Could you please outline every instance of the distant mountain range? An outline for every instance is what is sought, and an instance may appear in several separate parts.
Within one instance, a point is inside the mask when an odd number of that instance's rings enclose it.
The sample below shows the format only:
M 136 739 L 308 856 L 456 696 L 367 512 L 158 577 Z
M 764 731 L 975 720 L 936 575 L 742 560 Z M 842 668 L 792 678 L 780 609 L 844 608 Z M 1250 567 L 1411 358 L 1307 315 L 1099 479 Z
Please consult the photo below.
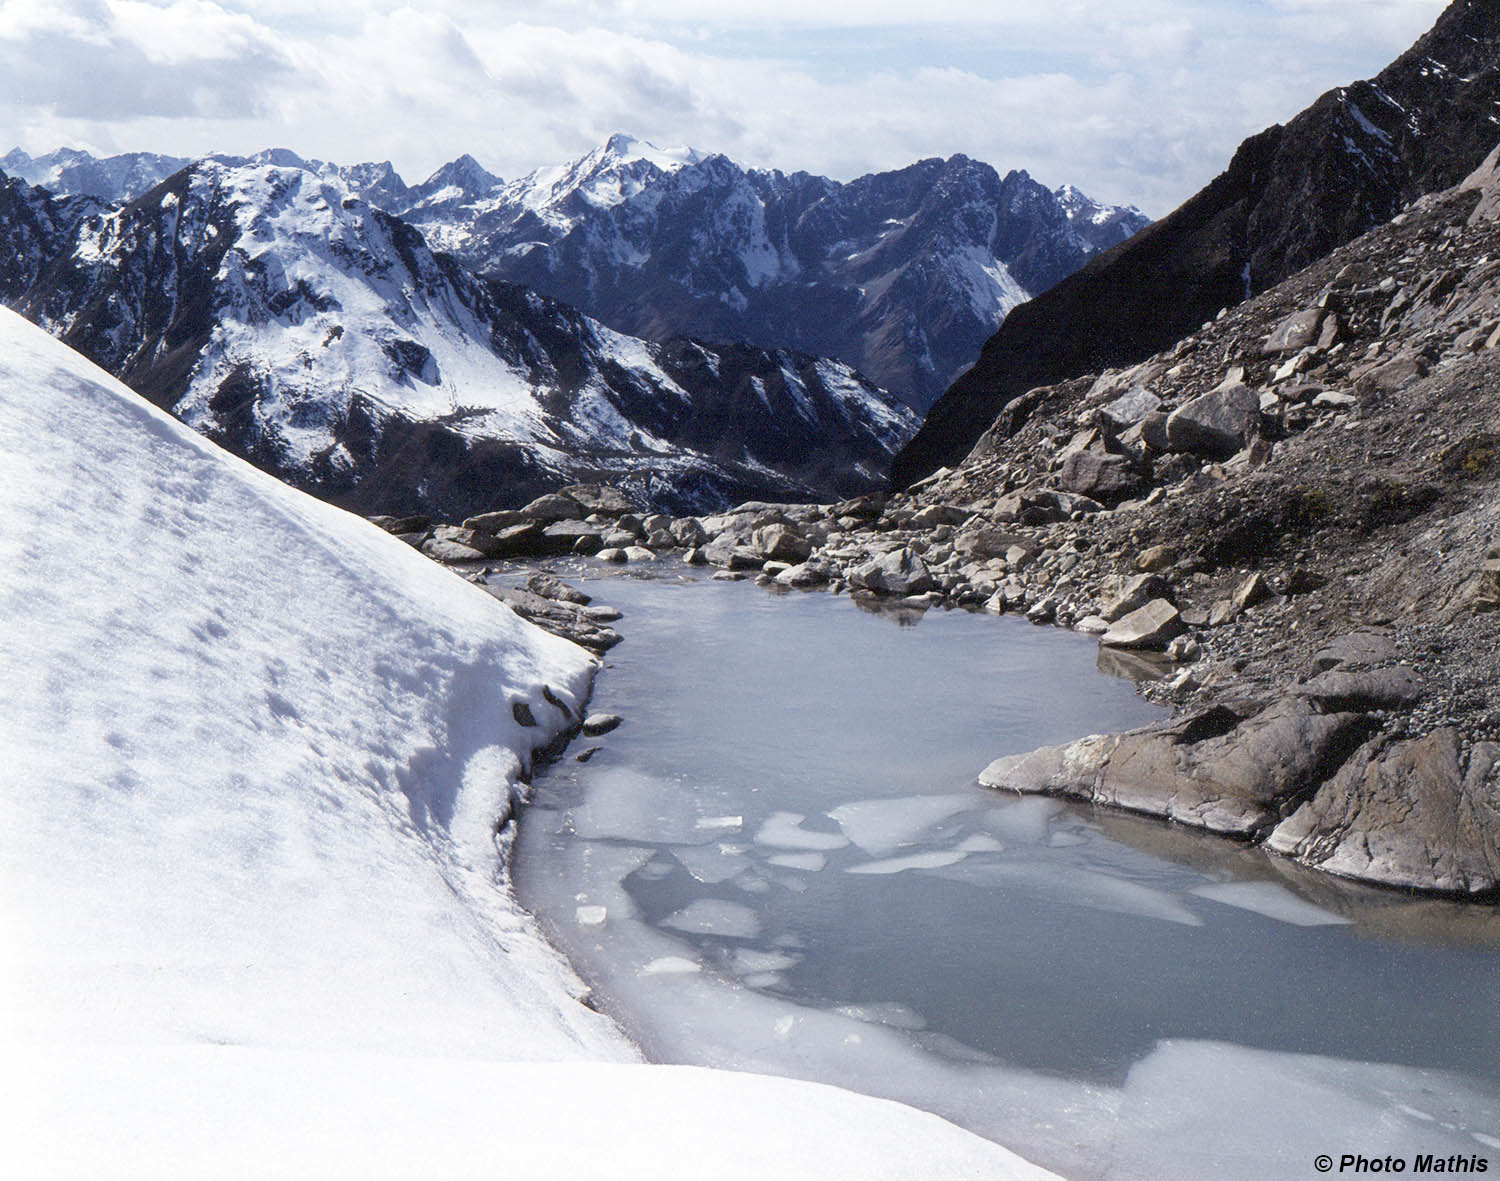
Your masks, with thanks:
M 724 156 L 657 147 L 624 134 L 579 159 L 506 183 L 466 155 L 442 167 L 423 183 L 409 187 L 388 163 L 341 166 L 303 160 L 282 149 L 221 162 L 297 167 L 336 179 L 371 204 L 420 228 L 434 249 L 451 253 L 479 273 L 516 282 L 581 309 L 619 331 L 657 341 L 681 335 L 803 351 L 840 359 L 922 410 L 969 364 L 1009 311 L 1149 224 L 1139 209 L 1098 204 L 1070 185 L 1052 191 L 1022 172 L 1005 174 L 964 156 L 929 160 L 843 184 L 810 174 L 745 169 Z M 100 159 L 64 150 L 34 159 L 16 150 L 0 160 L 0 168 L 61 194 L 88 194 L 109 202 L 138 195 L 187 163 L 179 158 L 138 154 Z
M 1500 4 L 1489 0 L 1455 0 L 1423 38 L 1374 79 L 1331 90 L 1284 126 L 1273 127 L 1243 142 L 1224 173 L 1173 213 L 1060 282 L 1007 317 L 974 364 L 932 408 L 923 426 L 892 467 L 894 484 L 902 488 L 937 468 L 958 464 L 1014 398 L 1082 373 L 1137 362 L 1175 343 L 1225 309 L 1263 291 L 1392 216 L 1417 197 L 1454 185 L 1476 167 L 1500 138 Z M 999 425 L 1004 432 L 1022 425 L 1015 412 Z
M 379 190 L 380 169 L 309 169 L 285 152 L 250 162 L 207 160 L 182 168 L 126 204 L 107 207 L 91 196 L 62 197 L 0 177 L 0 297 L 185 422 L 288 481 L 365 512 L 432 512 L 453 518 L 519 503 L 565 482 L 600 478 L 635 490 L 641 502 L 687 512 L 752 497 L 812 499 L 854 494 L 881 485 L 890 457 L 916 427 L 910 411 L 844 364 L 786 350 L 710 345 L 683 338 L 650 343 L 622 335 L 564 305 L 511 283 L 478 277 L 450 256 L 434 253 L 418 231 L 359 195 Z M 76 157 L 66 167 L 105 183 L 144 182 L 171 160 L 87 169 Z

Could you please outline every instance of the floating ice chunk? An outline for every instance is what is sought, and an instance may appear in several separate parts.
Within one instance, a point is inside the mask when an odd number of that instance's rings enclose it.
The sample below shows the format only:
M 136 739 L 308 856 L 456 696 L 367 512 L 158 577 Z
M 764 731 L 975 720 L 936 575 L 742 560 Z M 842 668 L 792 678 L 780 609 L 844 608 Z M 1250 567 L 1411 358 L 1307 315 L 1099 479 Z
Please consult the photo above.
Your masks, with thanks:
M 942 795 L 863 800 L 843 804 L 826 813 L 837 822 L 851 841 L 871 856 L 881 856 L 913 843 L 920 834 L 952 815 L 976 807 L 981 802 L 969 794 Z
M 926 1028 L 928 1022 L 921 1014 L 907 1006 L 896 1002 L 873 1002 L 862 1004 L 834 1007 L 833 1012 L 852 1019 L 909 1031 L 918 1031 Z
M 801 824 L 806 818 L 804 814 L 778 811 L 772 814 L 761 827 L 754 838 L 756 843 L 771 847 L 799 850 L 816 850 L 829 851 L 846 847 L 850 842 L 844 835 L 815 832 L 802 829 Z
M 936 850 L 904 856 L 873 861 L 848 868 L 845 872 L 852 874 L 895 874 L 911 869 L 938 869 L 953 865 L 965 858 L 967 853 L 956 850 Z
M 582 926 L 596 926 L 601 925 L 607 920 L 607 907 L 600 905 L 582 905 L 577 907 L 575 913 L 578 924 Z
M 1051 819 L 1064 810 L 1064 805 L 1057 800 L 1036 795 L 1007 802 L 986 812 L 985 827 L 1000 837 L 1019 844 L 1044 842 L 1048 836 Z
M 664 919 L 660 925 L 688 933 L 747 939 L 755 938 L 760 932 L 760 920 L 755 911 L 740 903 L 719 899 L 698 899 Z
M 740 829 L 744 824 L 743 816 L 736 815 L 732 816 L 716 816 L 699 818 L 695 823 L 695 829 L 707 831 L 730 831 Z
M 771 952 L 746 948 L 735 951 L 731 961 L 733 973 L 743 976 L 756 973 L 778 973 L 795 966 L 799 962 L 801 957 L 788 955 L 780 952 Z
M 964 839 L 954 846 L 956 850 L 966 853 L 1001 852 L 1005 850 L 1005 844 L 986 834 L 973 834 Z
M 735 879 L 733 884 L 741 890 L 752 895 L 762 895 L 770 892 L 770 883 L 753 872 L 748 872 Z
M 1193 888 L 1190 893 L 1222 904 L 1250 911 L 1280 922 L 1301 926 L 1335 925 L 1348 924 L 1351 920 L 1301 899 L 1285 887 L 1266 881 L 1242 881 L 1211 884 Z
M 587 800 L 570 810 L 574 834 L 583 838 L 681 844 L 700 844 L 714 839 L 712 832 L 698 829 L 695 819 L 701 800 L 681 784 L 622 766 L 599 767 L 589 776 Z
M 701 965 L 695 961 L 679 956 L 664 956 L 653 960 L 641 967 L 637 974 L 641 976 L 670 975 L 681 975 L 701 973 Z
M 827 858 L 825 854 L 816 852 L 806 853 L 786 853 L 774 855 L 767 858 L 768 863 L 779 867 L 814 872 L 819 871 L 826 867 Z
M 772 972 L 749 974 L 741 978 L 745 985 L 752 988 L 763 989 L 775 987 L 784 983 L 784 979 L 780 973 Z
M 1127 879 L 1061 865 L 1007 863 L 969 864 L 941 870 L 941 875 L 978 886 L 1012 893 L 1043 901 L 1083 907 L 1193 926 L 1203 926 L 1203 920 L 1174 895 Z
M 707 884 L 716 884 L 730 880 L 746 870 L 752 864 L 749 858 L 722 844 L 707 846 L 687 846 L 674 849 L 673 854 L 697 881 Z

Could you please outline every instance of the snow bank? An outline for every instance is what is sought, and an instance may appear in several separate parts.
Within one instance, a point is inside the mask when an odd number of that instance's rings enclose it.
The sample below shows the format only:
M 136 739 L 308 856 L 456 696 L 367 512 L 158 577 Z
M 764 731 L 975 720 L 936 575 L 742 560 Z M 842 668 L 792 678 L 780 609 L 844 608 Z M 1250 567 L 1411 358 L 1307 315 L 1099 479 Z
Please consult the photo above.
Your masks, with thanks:
M 662 1176 L 686 1159 L 715 1177 L 998 1177 L 1039 1175 L 1007 1152 L 923 1113 L 825 1088 L 718 1072 L 627 1065 L 636 1054 L 615 1028 L 575 1000 L 580 986 L 511 897 L 493 832 L 533 748 L 566 724 L 542 690 L 580 705 L 595 666 L 581 650 L 544 634 L 374 527 L 295 492 L 227 456 L 13 314 L 0 310 L 0 675 L 0 1058 L 7 1161 L 36 1176 L 438 1175 L 514 1162 L 526 1176 Z M 525 701 L 540 725 L 524 728 L 511 707 Z

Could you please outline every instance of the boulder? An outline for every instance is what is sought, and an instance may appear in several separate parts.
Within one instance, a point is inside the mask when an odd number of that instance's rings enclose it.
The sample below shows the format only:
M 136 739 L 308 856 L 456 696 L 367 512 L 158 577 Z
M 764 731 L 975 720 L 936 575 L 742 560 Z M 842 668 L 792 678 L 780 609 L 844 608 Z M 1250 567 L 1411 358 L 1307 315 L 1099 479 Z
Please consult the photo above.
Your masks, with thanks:
M 610 486 L 598 484 L 574 484 L 560 489 L 558 494 L 567 497 L 579 505 L 583 511 L 582 515 L 597 513 L 612 517 L 635 511 L 635 507 L 621 492 Z
M 1239 584 L 1232 597 L 1232 603 L 1237 612 L 1257 604 L 1270 597 L 1273 593 L 1269 583 L 1260 572 L 1254 572 Z
M 591 596 L 582 591 L 570 586 L 554 576 L 543 573 L 534 573 L 525 580 L 524 587 L 531 592 L 544 598 L 585 606 L 591 603 Z
M 1263 343 L 1262 350 L 1264 354 L 1296 353 L 1318 342 L 1325 310 L 1318 308 L 1311 308 L 1294 313 L 1281 321 Z
M 876 557 L 855 567 L 848 574 L 850 585 L 884 594 L 899 595 L 911 595 L 924 593 L 936 587 L 936 582 L 921 559 L 908 548 L 901 548 Z
M 1080 451 L 1069 456 L 1064 462 L 1059 475 L 1059 484 L 1068 491 L 1087 496 L 1104 503 L 1115 502 L 1139 492 L 1143 479 L 1134 464 L 1125 456 L 1091 451 Z
M 1165 599 L 1169 601 L 1173 598 L 1173 592 L 1167 580 L 1158 574 L 1144 573 L 1127 579 L 1116 594 L 1105 600 L 1099 613 L 1107 622 L 1113 623 L 1155 599 Z
M 1115 432 L 1127 430 L 1161 408 L 1161 399 L 1142 387 L 1134 387 L 1100 409 L 1100 416 L 1104 423 Z
M 607 713 L 594 713 L 587 716 L 582 723 L 582 732 L 585 736 L 594 737 L 608 733 L 619 727 L 623 720 L 619 715 Z
M 1162 649 L 1186 628 L 1176 607 L 1164 599 L 1156 599 L 1115 621 L 1101 639 L 1102 644 L 1113 647 Z
M 1423 698 L 1425 690 L 1422 682 L 1413 669 L 1404 664 L 1386 668 L 1349 670 L 1334 669 L 1324 672 L 1293 688 L 1294 695 L 1314 701 L 1329 711 L 1405 710 L 1413 707 Z
M 910 527 L 921 529 L 929 529 L 940 525 L 961 526 L 974 514 L 969 510 L 946 504 L 930 504 L 921 509 L 911 518 Z
M 1167 442 L 1171 450 L 1198 454 L 1213 458 L 1228 458 L 1248 445 L 1259 433 L 1260 403 L 1258 394 L 1246 386 L 1240 385 L 1207 393 L 1190 401 L 1169 415 L 1166 425 Z
M 447 563 L 458 563 L 484 560 L 488 556 L 481 551 L 457 541 L 434 538 L 425 539 L 420 546 L 421 552 L 437 561 Z
M 529 520 L 524 514 L 516 510 L 502 510 L 476 515 L 465 519 L 462 524 L 465 528 L 482 530 L 496 534 L 503 529 L 525 523 Z
M 574 519 L 580 519 L 585 515 L 585 511 L 578 501 L 562 494 L 548 494 L 537 498 L 518 510 L 524 518 L 545 523 Z
M 1009 549 L 1023 539 L 1016 534 L 995 529 L 979 528 L 964 531 L 955 536 L 953 542 L 956 552 L 967 557 L 983 561 L 1004 557 Z
M 1465 764 L 1458 732 L 1442 727 L 1421 738 L 1397 742 L 1381 737 L 1366 743 L 1302 805 L 1274 829 L 1266 843 L 1272 850 L 1332 873 L 1390 885 L 1440 891 L 1472 897 L 1495 897 L 1500 867 L 1500 745 L 1490 742 L 1475 743 Z
M 812 544 L 789 525 L 775 524 L 755 530 L 751 546 L 767 560 L 796 564 L 806 560 L 812 554 Z
M 696 518 L 688 517 L 674 520 L 667 529 L 679 546 L 689 549 L 703 545 L 709 538 L 707 532 Z
M 604 528 L 581 520 L 560 520 L 546 525 L 531 552 L 543 555 L 585 551 L 592 552 L 602 546 Z
M 431 526 L 431 521 L 429 517 L 419 515 L 402 516 L 377 515 L 366 518 L 373 524 L 392 534 L 399 535 L 415 533 L 426 533 Z

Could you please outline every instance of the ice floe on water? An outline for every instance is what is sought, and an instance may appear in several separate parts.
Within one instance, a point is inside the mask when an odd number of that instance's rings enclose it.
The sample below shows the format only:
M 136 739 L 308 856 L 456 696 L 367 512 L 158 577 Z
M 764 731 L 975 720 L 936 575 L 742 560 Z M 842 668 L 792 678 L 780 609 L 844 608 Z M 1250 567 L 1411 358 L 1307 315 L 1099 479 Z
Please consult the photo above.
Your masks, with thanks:
M 965 793 L 853 801 L 832 809 L 827 814 L 838 823 L 849 840 L 869 855 L 879 857 L 910 844 L 932 827 L 957 814 L 974 808 L 982 802 L 974 793 Z
M 807 818 L 805 814 L 785 811 L 778 811 L 771 814 L 757 831 L 754 839 L 757 844 L 776 848 L 797 850 L 826 851 L 841 849 L 849 845 L 849 839 L 841 834 L 808 830 L 802 827 Z
M 1188 892 L 1192 895 L 1255 913 L 1279 922 L 1302 926 L 1348 925 L 1352 920 L 1305 901 L 1284 887 L 1268 881 L 1241 881 L 1210 884 L 1193 888 Z
M 660 925 L 694 935 L 711 935 L 725 938 L 752 939 L 759 935 L 762 926 L 757 912 L 746 905 L 725 900 L 704 898 L 696 900 L 663 920 Z
M 848 867 L 845 872 L 852 874 L 874 875 L 895 874 L 914 869 L 938 869 L 952 865 L 965 859 L 968 854 L 960 850 L 932 850 L 902 856 L 871 861 Z
M 818 872 L 826 867 L 827 859 L 825 854 L 816 852 L 790 853 L 773 854 L 766 859 L 769 865 L 808 872 Z
M 749 857 L 745 855 L 742 847 L 722 843 L 702 846 L 684 846 L 673 849 L 673 855 L 695 880 L 712 886 L 733 879 L 751 867 L 753 863 Z

